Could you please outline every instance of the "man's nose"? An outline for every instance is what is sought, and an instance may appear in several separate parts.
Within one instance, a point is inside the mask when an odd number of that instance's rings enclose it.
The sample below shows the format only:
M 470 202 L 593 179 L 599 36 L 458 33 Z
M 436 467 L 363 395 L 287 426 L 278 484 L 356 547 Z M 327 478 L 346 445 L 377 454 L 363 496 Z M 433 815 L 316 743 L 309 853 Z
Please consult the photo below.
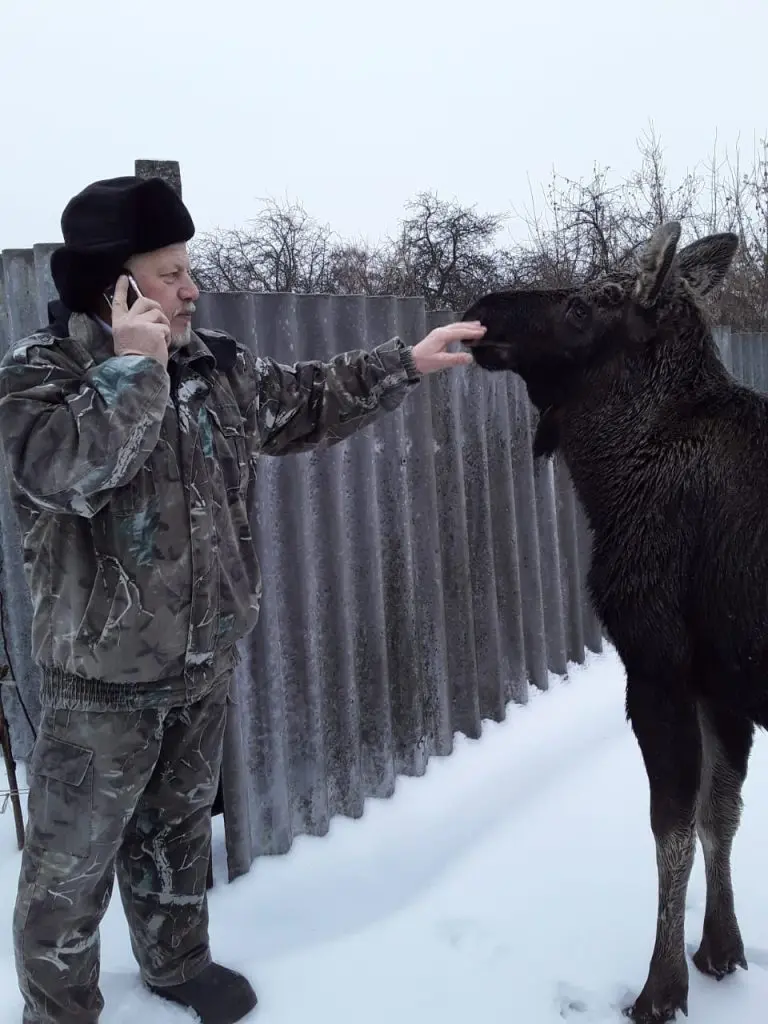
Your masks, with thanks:
M 190 277 L 186 282 L 182 284 L 179 290 L 179 296 L 183 301 L 192 302 L 196 302 L 201 292 Z

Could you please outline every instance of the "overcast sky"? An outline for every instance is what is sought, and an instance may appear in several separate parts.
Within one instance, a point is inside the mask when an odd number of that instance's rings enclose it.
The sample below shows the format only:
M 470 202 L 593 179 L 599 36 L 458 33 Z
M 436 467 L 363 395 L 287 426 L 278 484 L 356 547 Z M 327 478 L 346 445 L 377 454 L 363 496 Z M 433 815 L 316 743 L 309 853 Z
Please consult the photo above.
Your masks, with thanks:
M 346 235 L 378 236 L 395 227 L 406 200 L 424 188 L 495 213 L 529 206 L 529 181 L 539 190 L 554 167 L 571 177 L 587 176 L 595 160 L 628 174 L 637 163 L 637 140 L 653 120 L 673 177 L 709 156 L 715 137 L 751 157 L 755 142 L 768 131 L 768 4 L 763 0 L 525 0 L 388 0 L 378 3 L 343 0 L 214 0 L 171 3 L 167 0 L 0 0 L 0 76 L 2 160 L 0 167 L 0 249 L 60 240 L 59 215 L 69 197 L 93 179 L 133 172 L 135 157 L 180 160 L 185 196 L 199 231 L 244 224 L 257 211 L 260 197 L 299 199 L 309 212 Z

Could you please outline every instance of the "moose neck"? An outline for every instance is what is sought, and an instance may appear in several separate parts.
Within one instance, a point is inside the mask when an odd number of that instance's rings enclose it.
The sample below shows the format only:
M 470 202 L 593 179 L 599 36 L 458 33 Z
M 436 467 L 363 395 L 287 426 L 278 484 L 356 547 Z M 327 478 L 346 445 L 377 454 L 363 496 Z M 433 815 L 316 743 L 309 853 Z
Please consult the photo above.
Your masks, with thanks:
M 569 400 L 557 412 L 559 446 L 591 526 L 617 526 L 616 515 L 629 502 L 652 502 L 655 482 L 660 479 L 659 466 L 667 456 L 676 425 L 693 409 L 700 408 L 716 394 L 729 377 L 716 353 L 711 335 L 704 330 L 689 337 L 658 337 L 651 344 L 635 350 L 628 349 L 609 362 L 587 372 Z

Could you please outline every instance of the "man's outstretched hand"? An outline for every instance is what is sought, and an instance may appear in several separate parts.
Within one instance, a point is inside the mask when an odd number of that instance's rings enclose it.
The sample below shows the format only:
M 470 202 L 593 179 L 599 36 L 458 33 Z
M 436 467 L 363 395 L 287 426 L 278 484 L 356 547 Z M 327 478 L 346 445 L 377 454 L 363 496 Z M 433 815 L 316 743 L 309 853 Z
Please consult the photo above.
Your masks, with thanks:
M 422 374 L 427 374 L 453 367 L 470 364 L 472 360 L 471 353 L 448 351 L 449 346 L 455 343 L 480 340 L 486 334 L 486 328 L 478 322 L 467 321 L 453 323 L 434 329 L 420 342 L 413 347 L 412 354 L 415 367 Z

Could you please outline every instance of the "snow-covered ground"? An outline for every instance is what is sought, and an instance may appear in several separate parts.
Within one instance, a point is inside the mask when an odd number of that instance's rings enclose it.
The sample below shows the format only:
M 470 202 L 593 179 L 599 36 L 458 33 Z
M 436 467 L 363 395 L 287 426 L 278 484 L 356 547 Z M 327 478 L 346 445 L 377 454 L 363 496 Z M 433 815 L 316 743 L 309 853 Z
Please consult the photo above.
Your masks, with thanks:
M 211 896 L 212 942 L 216 958 L 249 974 L 260 993 L 260 1006 L 252 1017 L 267 1024 L 464 1024 L 471 1020 L 489 1024 L 621 1023 L 621 1010 L 643 985 L 654 935 L 656 892 L 654 851 L 649 827 L 647 783 L 638 749 L 623 715 L 623 667 L 610 649 L 522 708 L 512 706 L 506 723 L 487 726 L 481 742 L 459 738 L 454 756 L 432 762 L 425 778 L 402 780 L 392 801 L 370 802 L 362 821 L 337 820 L 325 839 L 299 838 L 289 856 L 255 862 L 249 876 L 225 885 L 221 818 L 217 818 L 216 863 L 218 883 Z M 719 984 L 691 971 L 690 1024 L 764 1024 L 768 1005 L 768 881 L 762 866 L 768 837 L 768 810 L 761 796 L 768 784 L 768 744 L 759 735 L 745 792 L 746 810 L 734 857 L 736 897 L 750 968 Z M 103 925 L 102 985 L 106 1000 L 104 1024 L 182 1024 L 187 1014 L 149 996 L 138 983 L 119 900 L 115 897 Z M 13 966 L 10 926 L 19 860 L 9 808 L 0 820 L 0 1024 L 19 1024 L 21 1009 Z M 698 855 L 688 896 L 688 947 L 697 946 L 705 908 L 702 860 Z

